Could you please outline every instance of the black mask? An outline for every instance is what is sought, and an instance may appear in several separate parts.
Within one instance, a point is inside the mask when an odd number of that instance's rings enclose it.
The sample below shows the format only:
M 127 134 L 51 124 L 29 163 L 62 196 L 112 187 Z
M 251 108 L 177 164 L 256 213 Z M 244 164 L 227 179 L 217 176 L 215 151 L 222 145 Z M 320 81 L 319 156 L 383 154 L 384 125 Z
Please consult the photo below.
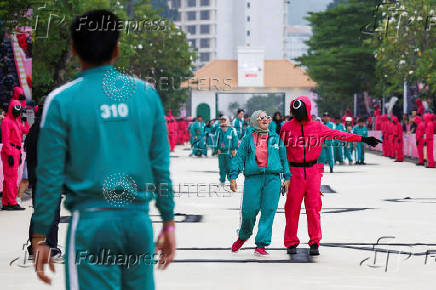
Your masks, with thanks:
M 20 116 L 21 112 L 22 109 L 20 105 L 15 105 L 12 110 L 12 113 L 14 117 L 16 117 Z
M 19 100 L 24 100 L 27 98 L 22 94 L 21 93 L 18 99 Z
M 292 114 L 297 121 L 299 121 L 299 122 L 308 120 L 307 111 L 306 106 L 304 102 L 300 100 L 295 100 L 292 105 L 291 110 Z

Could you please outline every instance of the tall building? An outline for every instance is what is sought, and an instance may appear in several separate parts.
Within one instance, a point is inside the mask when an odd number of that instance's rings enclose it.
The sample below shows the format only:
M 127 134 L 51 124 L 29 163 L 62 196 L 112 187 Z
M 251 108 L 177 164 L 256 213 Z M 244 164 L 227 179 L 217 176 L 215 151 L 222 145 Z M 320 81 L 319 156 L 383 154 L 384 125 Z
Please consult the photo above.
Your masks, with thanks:
M 307 52 L 308 47 L 304 42 L 310 39 L 312 35 L 312 31 L 310 26 L 306 26 L 298 25 L 292 26 L 290 25 L 286 27 L 285 48 L 285 58 L 295 61 L 295 59 L 301 56 Z
M 168 0 L 171 9 L 178 9 L 178 14 L 174 22 L 187 34 L 188 41 L 193 49 L 198 51 L 198 59 L 195 65 L 199 68 L 213 59 L 237 59 L 237 48 L 242 46 L 263 48 L 266 59 L 281 59 L 285 57 L 285 52 L 284 48 L 287 22 L 288 0 L 270 0 L 266 1 L 246 0 Z

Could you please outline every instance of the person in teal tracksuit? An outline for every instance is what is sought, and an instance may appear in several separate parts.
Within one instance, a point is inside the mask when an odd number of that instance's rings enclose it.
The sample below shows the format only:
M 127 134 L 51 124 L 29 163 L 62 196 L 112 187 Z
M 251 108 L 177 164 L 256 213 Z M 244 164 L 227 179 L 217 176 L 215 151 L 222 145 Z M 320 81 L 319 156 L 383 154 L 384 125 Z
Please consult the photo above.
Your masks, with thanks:
M 192 151 L 192 155 L 200 157 L 205 156 L 207 156 L 207 152 L 205 136 L 205 124 L 201 115 L 200 114 L 197 118 L 196 122 L 193 123 L 191 127 L 191 139 Z
M 365 165 L 364 158 L 365 151 L 363 142 L 360 142 L 356 144 L 356 164 Z M 358 123 L 353 129 L 353 134 L 357 134 L 366 137 L 368 136 L 368 131 L 365 125 L 364 126 L 364 121 L 361 117 L 361 119 L 359 119 Z
M 164 112 L 159 96 L 155 90 L 143 81 L 121 74 L 112 65 L 118 56 L 118 46 L 119 30 L 96 30 L 94 24 L 109 19 L 118 24 L 117 16 L 107 10 L 93 10 L 74 18 L 71 28 L 73 47 L 73 55 L 77 56 L 82 70 L 75 79 L 52 91 L 45 101 L 40 128 L 37 152 L 38 163 L 36 171 L 37 177 L 32 238 L 37 276 L 46 283 L 52 282 L 44 271 L 44 265 L 49 263 L 53 271 L 49 247 L 43 242 L 51 226 L 62 192 L 66 194 L 65 207 L 73 213 L 68 229 L 66 244 L 66 289 L 154 289 L 153 268 L 155 261 L 152 223 L 148 214 L 150 201 L 154 199 L 163 221 L 163 229 L 158 239 L 157 247 L 165 258 L 165 264 L 159 264 L 159 268 L 165 267 L 172 261 L 175 252 L 174 215 L 174 202 L 169 171 L 169 146 Z M 119 81 L 124 83 L 121 91 L 117 86 Z
M 222 186 L 224 185 L 226 178 L 230 181 L 229 174 L 231 166 L 232 157 L 236 155 L 236 151 L 238 147 L 238 137 L 235 129 L 229 126 L 229 120 L 227 116 L 222 116 L 220 123 L 220 128 L 218 128 L 216 132 L 216 136 L 217 141 L 216 145 L 218 157 L 219 169 L 219 173 L 220 177 L 219 180 Z
M 330 172 L 332 173 L 333 172 L 334 164 L 334 159 L 333 140 L 331 139 L 325 139 L 324 141 L 322 150 L 320 156 L 318 160 L 318 163 L 324 164 L 328 163 L 330 168 Z M 330 121 L 330 117 L 328 113 L 329 112 L 325 112 L 322 119 L 323 123 L 330 129 L 334 129 L 335 127 L 334 123 Z
M 348 160 L 350 166 L 353 162 L 352 153 L 353 153 L 354 143 L 350 142 L 345 142 L 344 151 L 345 156 Z M 346 117 L 345 120 L 345 128 L 346 132 L 351 133 L 352 133 L 353 129 L 352 122 L 352 117 Z
M 213 121 L 211 128 L 211 135 L 213 142 L 214 145 L 213 146 L 212 154 L 214 157 L 217 153 L 216 143 L 217 139 L 217 132 L 220 127 L 220 121 L 223 116 L 223 114 L 219 114 L 219 118 Z
M 345 141 L 337 140 L 333 140 L 334 142 L 334 158 L 335 162 L 337 161 L 341 164 L 345 163 L 344 162 L 344 148 L 346 143 Z M 336 117 L 335 120 L 335 129 L 338 130 L 345 132 L 346 131 L 345 127 L 341 122 L 340 117 Z
M 243 109 L 238 109 L 236 118 L 233 120 L 232 125 L 235 129 L 238 135 L 238 139 L 242 139 L 244 131 L 243 129 L 244 127 L 244 113 L 245 113 Z
M 231 184 L 231 191 L 237 191 L 236 179 L 243 170 L 245 178 L 243 193 L 242 210 L 241 208 L 242 219 L 237 241 L 232 246 L 232 251 L 237 252 L 252 234 L 258 212 L 261 212 L 257 233 L 255 241 L 256 247 L 255 254 L 264 256 L 268 254 L 265 249 L 271 242 L 272 226 L 279 199 L 281 186 L 280 174 L 284 175 L 285 182 L 284 185 L 286 192 L 291 175 L 283 142 L 278 134 L 268 130 L 268 126 L 271 119 L 264 111 L 256 111 L 252 114 L 250 122 L 251 129 L 243 139 L 233 160 L 230 172 Z

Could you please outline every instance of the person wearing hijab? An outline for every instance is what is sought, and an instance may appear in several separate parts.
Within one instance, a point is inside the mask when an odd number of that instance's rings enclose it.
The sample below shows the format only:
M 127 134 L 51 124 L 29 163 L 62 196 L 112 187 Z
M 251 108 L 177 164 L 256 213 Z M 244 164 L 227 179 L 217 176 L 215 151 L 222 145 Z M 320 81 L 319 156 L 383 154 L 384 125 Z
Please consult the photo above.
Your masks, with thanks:
M 283 174 L 285 180 L 283 187 L 287 191 L 291 175 L 286 155 L 286 150 L 283 142 L 278 134 L 268 130 L 268 126 L 272 119 L 263 111 L 255 111 L 250 118 L 250 127 L 246 135 L 242 140 L 235 157 L 233 158 L 230 172 L 231 186 L 231 190 L 235 192 L 237 188 L 236 180 L 239 174 L 243 171 L 245 177 L 241 212 L 242 218 L 237 241 L 232 244 L 232 252 L 237 252 L 250 237 L 252 234 L 256 219 L 257 214 L 261 211 L 261 216 L 259 220 L 258 229 L 255 241 L 256 247 L 254 255 L 265 256 L 269 255 L 265 249 L 271 242 L 272 228 L 273 222 L 279 199 L 281 187 L 281 182 L 280 175 Z

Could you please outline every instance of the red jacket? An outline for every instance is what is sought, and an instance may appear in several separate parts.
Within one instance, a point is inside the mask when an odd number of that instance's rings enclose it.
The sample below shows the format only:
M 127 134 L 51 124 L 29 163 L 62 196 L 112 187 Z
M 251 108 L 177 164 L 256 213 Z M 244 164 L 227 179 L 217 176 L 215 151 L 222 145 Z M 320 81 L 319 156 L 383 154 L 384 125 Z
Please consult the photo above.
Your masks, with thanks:
M 424 140 L 425 128 L 425 124 L 422 120 L 420 116 L 416 116 L 414 120 L 417 126 L 416 131 L 416 141 L 421 142 Z

